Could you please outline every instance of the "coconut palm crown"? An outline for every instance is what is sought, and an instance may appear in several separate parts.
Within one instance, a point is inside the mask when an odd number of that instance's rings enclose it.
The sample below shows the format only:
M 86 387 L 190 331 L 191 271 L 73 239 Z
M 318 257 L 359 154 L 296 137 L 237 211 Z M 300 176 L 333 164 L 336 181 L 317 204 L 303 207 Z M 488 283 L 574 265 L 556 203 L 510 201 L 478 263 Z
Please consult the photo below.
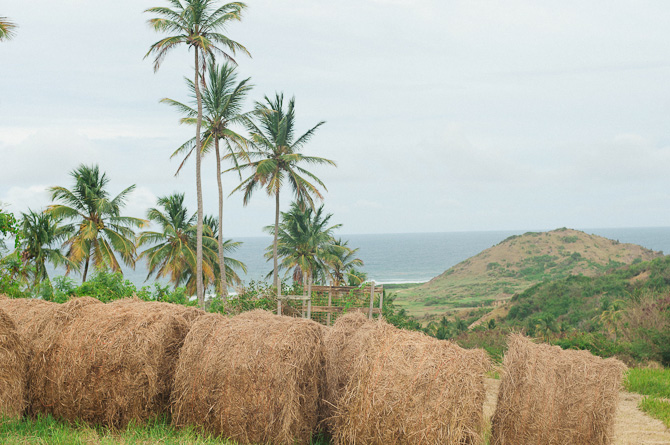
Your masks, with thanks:
M 334 244 L 333 231 L 341 227 L 341 224 L 329 225 L 332 214 L 324 214 L 323 205 L 315 209 L 302 206 L 295 201 L 288 212 L 282 212 L 278 235 L 278 254 L 281 259 L 280 268 L 288 271 L 293 270 L 294 280 L 306 282 L 300 279 L 302 275 L 310 281 L 315 277 L 318 281 L 327 279 L 329 265 L 338 259 L 334 251 L 338 249 Z M 274 226 L 268 226 L 264 229 L 269 232 L 274 231 Z M 266 255 L 268 257 L 272 256 L 271 245 Z
M 106 189 L 110 182 L 105 173 L 100 172 L 98 165 L 88 166 L 83 164 L 70 173 L 74 180 L 74 186 L 71 190 L 61 186 L 51 187 L 52 200 L 58 202 L 49 206 L 46 212 L 58 220 L 70 221 L 69 225 L 64 225 L 64 230 L 73 234 L 63 243 L 67 249 L 66 256 L 73 266 L 84 264 L 82 281 L 86 282 L 90 261 L 98 269 L 108 268 L 115 272 L 121 270 L 117 254 L 127 266 L 134 268 L 136 255 L 134 228 L 140 228 L 147 224 L 146 220 L 120 215 L 130 193 L 134 190 L 135 185 L 129 186 L 112 199 Z M 72 267 L 68 266 L 65 270 L 69 273 Z
M 15 30 L 17 27 L 17 25 L 9 20 L 7 17 L 0 17 L 0 41 L 4 40 L 8 40 L 12 39 L 15 35 Z

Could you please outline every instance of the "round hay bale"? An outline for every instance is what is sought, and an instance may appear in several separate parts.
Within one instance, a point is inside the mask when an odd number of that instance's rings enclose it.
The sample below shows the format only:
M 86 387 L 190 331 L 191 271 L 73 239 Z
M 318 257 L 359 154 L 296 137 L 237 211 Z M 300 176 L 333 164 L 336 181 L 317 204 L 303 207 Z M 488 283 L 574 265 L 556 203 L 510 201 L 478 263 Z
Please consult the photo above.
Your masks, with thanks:
M 627 368 L 617 359 L 604 359 L 594 356 L 587 351 L 563 350 L 557 346 L 538 344 L 519 334 L 511 334 L 508 339 L 508 349 L 503 360 L 503 371 L 496 409 L 492 422 L 491 444 L 503 445 L 524 443 L 606 444 L 610 443 L 623 371 Z
M 70 421 L 81 420 L 91 423 L 120 428 L 124 427 L 132 420 L 140 423 L 167 411 L 172 385 L 175 362 L 188 330 L 188 324 L 182 316 L 172 314 L 169 308 L 161 309 L 145 303 L 97 304 L 81 301 L 63 304 L 57 315 L 70 321 L 60 325 L 61 333 L 53 338 L 53 344 L 45 358 L 41 372 L 35 373 L 36 382 L 33 386 L 40 389 L 40 394 L 33 394 L 35 407 L 41 411 Z
M 470 444 L 483 442 L 483 405 L 485 397 L 484 374 L 490 365 L 486 352 L 479 350 L 465 350 L 450 342 L 438 340 L 417 332 L 400 330 L 382 320 L 370 321 L 360 314 L 353 313 L 339 317 L 325 339 L 326 353 L 326 422 L 336 444 L 354 443 L 377 444 L 399 443 L 408 444 Z
M 183 317 L 190 326 L 196 319 L 206 314 L 206 312 L 199 308 L 177 304 L 154 301 L 145 301 L 135 297 L 132 298 L 116 300 L 108 304 L 115 306 L 114 307 L 127 304 L 141 304 L 146 308 L 151 308 L 156 311 L 167 312 L 171 313 L 174 315 Z
M 317 426 L 323 366 L 323 352 L 322 331 L 318 324 L 310 320 L 297 319 L 257 310 L 229 318 L 216 314 L 209 314 L 198 319 L 187 336 L 178 361 L 173 396 L 173 421 L 177 426 L 194 425 L 201 426 L 205 431 L 242 443 L 308 443 Z
M 25 339 L 28 344 L 32 343 L 34 337 L 41 334 L 46 314 L 54 310 L 58 305 L 54 303 L 38 299 L 26 298 L 18 298 L 14 299 L 8 298 L 0 298 L 0 308 L 6 312 L 14 322 L 18 331 Z
M 27 367 L 29 355 L 23 339 L 19 334 L 13 320 L 0 308 L 0 418 L 20 418 L 26 406 Z

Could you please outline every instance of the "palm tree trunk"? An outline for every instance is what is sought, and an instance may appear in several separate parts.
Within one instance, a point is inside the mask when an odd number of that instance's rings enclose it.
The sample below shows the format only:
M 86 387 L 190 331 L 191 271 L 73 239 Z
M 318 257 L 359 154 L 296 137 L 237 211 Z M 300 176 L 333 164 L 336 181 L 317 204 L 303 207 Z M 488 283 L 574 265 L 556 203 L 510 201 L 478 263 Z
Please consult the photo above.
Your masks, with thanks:
M 82 283 L 86 282 L 87 274 L 89 266 L 90 254 L 86 259 L 85 267 L 82 280 Z
M 273 284 L 277 289 L 277 295 L 280 296 L 281 294 L 281 286 L 279 281 L 278 272 L 278 256 L 277 252 L 278 242 L 278 238 L 279 210 L 279 190 L 277 190 L 275 196 L 276 200 L 275 223 L 274 231 L 273 252 L 273 260 L 274 264 L 273 275 Z
M 201 177 L 201 167 L 202 143 L 200 138 L 202 119 L 202 99 L 200 89 L 199 56 L 198 46 L 195 46 L 195 78 L 194 82 L 196 95 L 197 105 L 196 142 L 196 177 L 197 199 L 197 217 L 196 240 L 196 291 L 198 302 L 201 308 L 204 308 L 203 258 L 203 207 Z
M 221 161 L 219 147 L 219 139 L 215 136 L 215 149 L 217 172 L 217 181 L 219 197 L 218 218 L 218 252 L 220 272 L 220 288 L 221 296 L 225 310 L 228 312 L 228 294 L 226 273 L 224 252 L 223 245 L 223 194 L 221 174 Z

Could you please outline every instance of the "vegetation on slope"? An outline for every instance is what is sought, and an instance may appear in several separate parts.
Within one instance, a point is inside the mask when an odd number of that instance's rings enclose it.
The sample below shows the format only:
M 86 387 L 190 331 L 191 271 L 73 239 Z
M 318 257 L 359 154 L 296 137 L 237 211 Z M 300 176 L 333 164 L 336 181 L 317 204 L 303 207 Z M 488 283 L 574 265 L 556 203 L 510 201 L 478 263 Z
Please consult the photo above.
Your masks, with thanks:
M 480 324 L 457 338 L 464 345 L 485 347 L 496 355 L 504 351 L 504 337 L 507 332 L 520 331 L 567 348 L 586 349 L 602 357 L 617 356 L 630 363 L 652 361 L 670 365 L 670 256 L 617 268 L 596 277 L 575 276 L 539 283 L 514 296 L 507 305 L 507 314 Z
M 661 252 L 655 252 L 637 245 L 620 243 L 616 241 L 574 230 L 562 228 L 548 232 L 529 232 L 523 235 L 510 237 L 498 244 L 458 264 L 427 283 L 413 288 L 398 291 L 398 304 L 413 315 L 420 316 L 428 315 L 427 320 L 444 314 L 453 315 L 456 308 L 484 306 L 490 306 L 497 301 L 510 299 L 514 294 L 522 292 L 537 283 L 574 276 L 596 276 L 608 270 L 638 261 L 646 261 L 662 256 Z

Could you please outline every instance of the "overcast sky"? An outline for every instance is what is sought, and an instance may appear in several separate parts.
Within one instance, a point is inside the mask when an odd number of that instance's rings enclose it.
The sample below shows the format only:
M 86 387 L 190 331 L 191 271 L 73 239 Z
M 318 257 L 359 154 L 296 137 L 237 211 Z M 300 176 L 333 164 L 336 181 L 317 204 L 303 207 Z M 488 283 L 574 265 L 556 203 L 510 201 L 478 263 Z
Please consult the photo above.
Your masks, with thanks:
M 328 187 L 324 204 L 344 233 L 435 232 L 471 230 L 670 226 L 670 1 L 607 1 L 351 0 L 250 0 L 242 22 L 231 25 L 225 34 L 245 45 L 254 57 L 238 56 L 240 77 L 251 76 L 255 86 L 247 105 L 279 90 L 296 97 L 297 124 L 301 133 L 322 120 L 328 121 L 305 148 L 306 153 L 336 160 L 339 166 L 315 170 Z M 20 25 L 15 39 L 0 43 L 0 200 L 15 212 L 43 208 L 50 202 L 46 187 L 73 185 L 69 173 L 81 163 L 97 163 L 109 175 L 113 194 L 132 184 L 138 185 L 126 212 L 140 218 L 159 196 L 183 190 L 195 212 L 194 163 L 177 178 L 173 177 L 179 161 L 168 159 L 173 150 L 191 136 L 192 129 L 178 125 L 179 114 L 159 102 L 160 98 L 188 99 L 182 76 L 192 76 L 192 55 L 184 48 L 175 50 L 154 75 L 150 59 L 142 60 L 150 45 L 162 36 L 147 28 L 145 8 L 168 4 L 162 0 L 0 0 L 0 13 Z M 259 191 L 246 209 L 239 194 L 225 200 L 224 228 L 228 237 L 260 235 L 262 227 L 273 222 L 274 201 Z M 215 160 L 206 157 L 203 165 L 205 212 L 216 213 Z M 229 191 L 238 184 L 234 175 L 224 175 L 224 187 Z

